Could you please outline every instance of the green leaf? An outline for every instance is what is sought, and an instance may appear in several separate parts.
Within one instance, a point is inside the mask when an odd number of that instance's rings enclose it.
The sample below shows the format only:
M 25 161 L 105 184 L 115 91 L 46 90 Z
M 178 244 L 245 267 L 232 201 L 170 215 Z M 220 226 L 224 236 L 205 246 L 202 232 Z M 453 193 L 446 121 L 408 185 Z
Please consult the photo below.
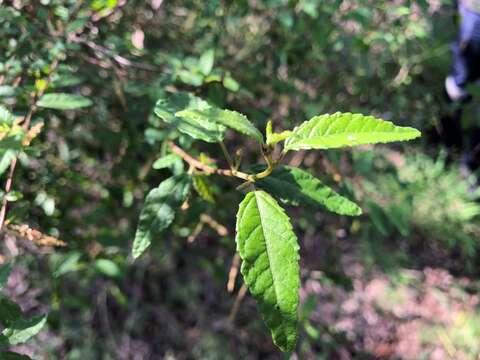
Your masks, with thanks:
M 161 118 L 166 122 L 176 127 L 179 131 L 188 135 L 196 139 L 208 142 L 219 142 L 223 139 L 226 128 L 211 121 L 200 118 L 185 118 L 177 117 L 176 114 L 181 111 L 194 109 L 203 110 L 211 107 L 206 101 L 187 93 L 180 92 L 169 96 L 167 95 L 159 99 L 156 104 L 154 111 L 157 116 Z
M 12 263 L 8 263 L 0 266 L 0 289 L 4 289 L 3 288 L 7 283 L 9 277 L 13 266 Z
M 153 163 L 152 167 L 155 169 L 161 169 L 170 167 L 177 162 L 180 158 L 178 155 L 173 154 L 169 154 L 158 159 Z
M 29 356 L 13 352 L 12 352 L 6 351 L 8 352 L 0 352 L 0 360 L 30 360 L 31 358 Z
M 93 103 L 90 99 L 80 95 L 63 93 L 50 93 L 42 96 L 37 102 L 37 106 L 45 108 L 60 110 L 72 110 L 91 106 Z
M 199 60 L 198 66 L 202 74 L 206 76 L 210 74 L 213 68 L 215 56 L 215 52 L 214 49 L 209 49 L 202 54 Z
M 223 77 L 223 86 L 227 89 L 233 92 L 237 92 L 240 88 L 240 84 L 228 73 Z
M 3 326 L 7 327 L 9 326 L 20 318 L 22 314 L 21 309 L 16 303 L 6 297 L 2 296 L 0 298 L 0 322 Z
M 14 121 L 14 117 L 12 113 L 6 108 L 4 106 L 0 105 L 0 124 L 5 124 L 10 126 L 12 125 Z
M 22 149 L 22 142 L 24 137 L 24 133 L 22 129 L 18 126 L 14 126 L 2 140 L 0 140 L 0 175 L 4 173 L 10 165 L 12 161 L 16 158 L 18 154 Z
M 193 120 L 202 121 L 211 121 L 219 124 L 224 125 L 259 141 L 259 142 L 263 143 L 263 136 L 259 130 L 246 118 L 246 116 L 237 112 L 229 110 L 224 110 L 214 107 L 210 107 L 205 109 L 192 109 L 181 111 L 176 113 L 176 116 L 193 121 Z
M 293 130 L 293 135 L 287 139 L 284 150 L 323 149 L 336 148 L 366 144 L 384 143 L 398 141 L 410 140 L 418 137 L 422 134 L 417 130 L 413 128 L 396 126 L 393 123 L 372 117 L 359 114 L 343 113 L 338 112 L 332 115 L 328 114 L 314 117 Z
M 41 316 L 37 316 L 29 319 L 20 319 L 15 322 L 10 326 L 3 330 L 2 335 L 6 337 L 9 344 L 14 345 L 26 342 L 28 340 L 32 337 L 39 333 L 45 324 L 47 319 L 46 314 Z
M 150 245 L 153 239 L 165 229 L 173 222 L 175 215 L 175 211 L 180 207 L 187 195 L 190 185 L 190 179 L 187 175 L 183 174 L 168 178 L 164 181 L 156 188 L 150 191 L 145 200 L 145 203 L 140 215 L 139 224 L 136 232 L 132 250 L 132 254 L 134 258 L 138 258 Z
M 199 195 L 206 201 L 211 203 L 215 203 L 215 201 L 211 190 L 211 186 L 205 175 L 197 175 L 197 174 L 193 176 L 193 184 L 194 188 Z
M 121 275 L 121 271 L 117 264 L 114 262 L 108 259 L 97 259 L 95 262 L 95 268 L 100 272 L 109 277 L 114 277 L 112 278 L 118 277 Z
M 285 140 L 293 134 L 293 132 L 291 131 L 286 130 L 280 133 L 274 133 L 272 129 L 272 122 L 268 120 L 266 128 L 266 144 L 269 145 L 273 145 L 277 143 Z
M 237 216 L 236 234 L 237 251 L 242 259 L 241 272 L 250 291 L 257 301 L 262 316 L 267 326 L 271 331 L 274 343 L 283 351 L 292 351 L 295 347 L 297 336 L 297 329 L 300 279 L 299 268 L 299 260 L 297 239 L 293 231 L 288 217 L 284 211 L 270 195 L 263 191 L 255 191 L 247 194 L 245 198 L 240 204 Z
M 340 215 L 358 216 L 362 213 L 361 209 L 358 205 L 346 198 L 340 195 L 309 173 L 301 169 L 285 166 L 279 166 L 274 169 L 271 175 L 257 182 L 258 185 L 280 199 L 285 203 L 297 206 L 303 203 L 321 209 L 325 208 Z

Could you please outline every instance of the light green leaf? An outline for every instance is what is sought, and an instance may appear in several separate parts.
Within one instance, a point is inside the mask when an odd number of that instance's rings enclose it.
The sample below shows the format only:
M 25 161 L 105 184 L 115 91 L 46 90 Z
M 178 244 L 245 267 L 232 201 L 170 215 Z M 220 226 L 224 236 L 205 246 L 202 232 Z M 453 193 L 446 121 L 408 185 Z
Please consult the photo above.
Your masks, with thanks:
M 236 235 L 237 250 L 242 260 L 241 272 L 250 291 L 257 301 L 262 316 L 267 326 L 271 331 L 274 343 L 283 351 L 292 351 L 295 347 L 297 336 L 297 329 L 300 279 L 299 268 L 299 260 L 297 239 L 293 231 L 288 217 L 284 211 L 270 195 L 263 191 L 255 191 L 247 194 L 245 199 L 241 202 L 237 216 Z
M 138 258 L 150 245 L 153 239 L 165 229 L 173 222 L 175 215 L 175 211 L 180 207 L 187 195 L 190 185 L 190 179 L 187 175 L 183 174 L 168 178 L 164 181 L 156 188 L 150 191 L 145 200 L 145 203 L 140 215 L 139 224 L 136 232 L 132 250 L 132 254 L 134 258 Z
M 0 88 L 0 97 L 13 97 L 15 94 L 15 87 L 7 85 L 1 85 Z
M 208 202 L 212 203 L 216 203 L 215 202 L 211 189 L 211 186 L 209 181 L 207 180 L 207 176 L 198 174 L 197 174 L 193 176 L 193 184 L 194 188 L 201 198 Z
M 78 251 L 74 251 L 67 254 L 62 261 L 56 264 L 54 268 L 53 276 L 57 278 L 67 273 L 77 271 L 81 268 L 80 261 L 82 253 Z
M 2 105 L 0 105 L 0 124 L 4 124 L 10 126 L 12 125 L 14 121 L 14 117 L 12 113 L 6 108 Z
M 155 169 L 162 169 L 170 167 L 177 162 L 180 158 L 180 157 L 174 154 L 169 154 L 158 159 L 153 163 L 152 167 Z
M 213 68 L 215 56 L 215 52 L 214 49 L 209 49 L 202 54 L 199 60 L 198 66 L 202 74 L 206 76 L 210 74 Z
M 109 277 L 114 277 L 112 278 L 118 277 L 121 275 L 121 271 L 117 264 L 114 262 L 108 259 L 97 259 L 95 262 L 95 268 L 100 272 Z
M 8 263 L 0 266 L 0 289 L 4 289 L 3 288 L 7 283 L 9 277 L 13 266 L 12 263 Z
M 269 145 L 273 145 L 277 143 L 285 140 L 290 137 L 293 133 L 292 131 L 286 130 L 280 133 L 274 133 L 272 130 L 272 122 L 268 120 L 266 128 L 266 144 Z
M 360 207 L 348 199 L 340 195 L 309 173 L 301 169 L 285 166 L 279 166 L 273 170 L 271 175 L 257 182 L 258 185 L 280 199 L 285 203 L 295 205 L 299 205 L 303 203 L 310 206 L 324 208 L 341 215 L 357 216 L 362 213 Z
M 209 121 L 224 125 L 259 141 L 259 142 L 263 143 L 263 136 L 259 130 L 246 118 L 246 116 L 237 112 L 229 110 L 224 110 L 214 107 L 210 107 L 205 109 L 194 109 L 184 110 L 176 113 L 176 116 L 192 121 L 196 120 L 199 121 Z
M 187 70 L 181 69 L 183 70 L 178 71 L 178 75 L 181 81 L 186 84 L 194 86 L 201 86 L 203 82 L 203 76 L 199 73 L 188 70 Z
M 208 142 L 219 142 L 223 139 L 226 128 L 223 126 L 202 118 L 181 118 L 174 115 L 183 110 L 195 109 L 202 110 L 212 107 L 206 101 L 187 93 L 178 92 L 172 95 L 165 95 L 157 101 L 154 111 L 157 116 L 161 118 L 166 122 L 176 127 L 179 131 L 188 135 L 196 139 Z
M 223 86 L 227 89 L 233 92 L 237 92 L 240 88 L 240 84 L 228 73 L 224 75 L 223 82 Z
M 81 95 L 74 94 L 60 93 L 50 93 L 42 96 L 37 102 L 37 106 L 45 108 L 60 110 L 72 110 L 91 106 L 93 103 L 90 99 Z
M 12 161 L 16 158 L 18 154 L 22 149 L 22 142 L 24 137 L 24 133 L 21 127 L 15 126 L 9 130 L 7 136 L 0 141 L 0 175 L 4 173 L 10 165 Z
M 47 319 L 46 314 L 41 316 L 37 316 L 29 319 L 20 319 L 16 321 L 10 326 L 3 330 L 2 335 L 6 337 L 9 344 L 14 345 L 26 342 L 28 340 L 32 337 L 39 333 L 45 324 Z
M 389 142 L 410 140 L 418 137 L 422 134 L 417 130 L 413 128 L 396 126 L 393 123 L 372 117 L 359 114 L 343 113 L 338 112 L 332 115 L 328 114 L 314 117 L 293 130 L 293 135 L 286 140 L 285 145 L 285 150 L 322 149 L 336 148 L 366 144 L 385 143 Z

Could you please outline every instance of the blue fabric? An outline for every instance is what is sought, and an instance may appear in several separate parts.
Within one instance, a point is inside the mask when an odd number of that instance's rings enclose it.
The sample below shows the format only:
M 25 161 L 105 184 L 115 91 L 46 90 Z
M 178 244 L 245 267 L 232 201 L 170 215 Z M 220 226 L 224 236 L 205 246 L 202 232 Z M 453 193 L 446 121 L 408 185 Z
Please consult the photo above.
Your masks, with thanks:
M 452 75 L 457 85 L 463 87 L 468 83 L 476 80 L 480 78 L 480 14 L 469 10 L 462 6 L 459 7 L 462 20 L 457 40 L 452 47 L 454 58 L 452 69 Z
M 459 6 L 460 14 L 462 19 L 460 29 L 460 41 L 467 42 L 473 41 L 478 43 L 480 40 L 480 14 L 476 12 L 469 10 L 461 5 Z

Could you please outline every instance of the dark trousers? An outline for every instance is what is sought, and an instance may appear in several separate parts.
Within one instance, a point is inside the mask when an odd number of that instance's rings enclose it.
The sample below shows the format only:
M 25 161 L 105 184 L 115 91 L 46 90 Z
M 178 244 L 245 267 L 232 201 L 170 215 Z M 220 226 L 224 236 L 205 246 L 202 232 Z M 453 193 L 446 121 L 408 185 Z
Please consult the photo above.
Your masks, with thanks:
M 471 41 L 466 44 L 456 41 L 452 47 L 454 57 L 453 61 L 452 74 L 457 85 L 463 87 L 470 83 L 480 79 L 480 41 L 475 42 Z

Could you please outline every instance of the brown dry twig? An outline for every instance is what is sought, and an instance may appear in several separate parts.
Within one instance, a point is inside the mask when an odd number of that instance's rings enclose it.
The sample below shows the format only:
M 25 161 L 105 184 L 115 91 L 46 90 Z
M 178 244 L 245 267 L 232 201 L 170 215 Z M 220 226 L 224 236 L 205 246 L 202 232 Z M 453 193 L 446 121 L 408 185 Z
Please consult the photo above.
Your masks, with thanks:
M 231 310 L 228 319 L 230 323 L 233 323 L 235 319 L 239 309 L 241 302 L 245 296 L 248 289 L 246 285 L 244 283 L 241 288 L 240 288 L 238 292 Z
M 11 224 L 6 224 L 4 231 L 10 235 L 22 238 L 31 241 L 40 246 L 57 247 L 62 247 L 67 246 L 65 242 L 59 239 L 45 234 L 35 229 L 30 228 L 28 225 L 24 224 L 19 225 Z

